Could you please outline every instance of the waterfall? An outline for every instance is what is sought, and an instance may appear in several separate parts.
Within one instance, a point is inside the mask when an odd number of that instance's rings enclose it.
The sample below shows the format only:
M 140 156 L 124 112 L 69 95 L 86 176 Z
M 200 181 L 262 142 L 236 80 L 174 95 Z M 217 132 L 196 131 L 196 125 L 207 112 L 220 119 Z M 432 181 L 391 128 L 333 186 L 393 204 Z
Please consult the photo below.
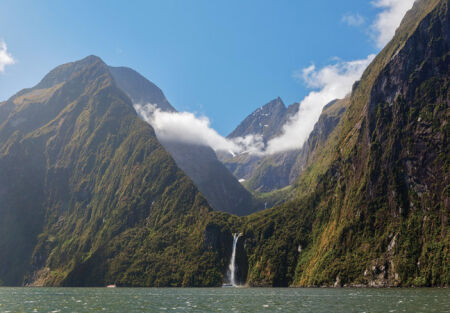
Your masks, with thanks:
M 229 283 L 233 286 L 238 286 L 236 283 L 236 259 L 235 261 L 236 253 L 236 248 L 238 240 L 242 233 L 236 233 L 234 234 L 233 235 L 233 240 L 232 253 L 229 266 L 228 273 L 228 277 Z

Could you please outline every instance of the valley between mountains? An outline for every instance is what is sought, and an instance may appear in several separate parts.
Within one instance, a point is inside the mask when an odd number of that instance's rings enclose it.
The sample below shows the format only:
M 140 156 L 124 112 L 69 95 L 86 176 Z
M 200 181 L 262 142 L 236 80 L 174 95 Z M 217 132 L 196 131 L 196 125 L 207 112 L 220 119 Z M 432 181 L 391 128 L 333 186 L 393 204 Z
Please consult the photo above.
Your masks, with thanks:
M 272 154 L 235 153 L 214 150 L 206 145 L 161 137 L 152 125 L 153 112 L 177 113 L 160 88 L 131 68 L 107 66 L 97 55 L 58 66 L 46 75 L 36 86 L 22 90 L 0 104 L 0 285 L 11 286 L 195 286 L 220 286 L 227 282 L 227 272 L 235 243 L 235 282 L 240 285 L 281 287 L 294 286 L 368 286 L 373 287 L 446 286 L 450 285 L 450 244 L 449 103 L 449 41 L 450 33 L 448 0 L 418 0 L 404 18 L 394 37 L 371 63 L 346 97 L 326 104 L 310 135 L 301 148 Z M 281 98 L 275 98 L 246 117 L 227 138 L 231 140 L 247 136 L 261 136 L 263 145 L 282 134 L 284 125 L 299 111 L 299 102 L 286 106 Z

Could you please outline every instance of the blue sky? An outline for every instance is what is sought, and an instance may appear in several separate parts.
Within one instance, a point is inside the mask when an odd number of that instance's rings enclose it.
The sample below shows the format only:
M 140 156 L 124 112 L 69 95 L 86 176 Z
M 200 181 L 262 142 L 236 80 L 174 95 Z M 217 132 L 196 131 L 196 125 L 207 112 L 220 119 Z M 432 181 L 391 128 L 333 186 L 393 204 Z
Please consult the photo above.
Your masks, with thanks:
M 379 50 L 371 34 L 370 28 L 380 10 L 369 1 L 355 0 L 337 1 L 333 0 L 313 1 L 212 1 L 206 0 L 178 1 L 35 1 L 7 0 L 0 2 L 0 41 L 7 43 L 8 53 L 15 59 L 15 64 L 6 66 L 0 74 L 0 100 L 5 100 L 21 89 L 35 85 L 44 75 L 57 65 L 80 59 L 91 54 L 99 55 L 108 65 L 132 67 L 160 87 L 174 107 L 181 111 L 188 111 L 209 117 L 212 125 L 220 134 L 225 135 L 234 129 L 240 121 L 255 109 L 279 95 L 287 105 L 302 100 L 310 91 L 301 80 L 295 78 L 295 73 L 313 64 L 320 68 L 336 62 L 336 57 L 344 61 L 363 59 Z

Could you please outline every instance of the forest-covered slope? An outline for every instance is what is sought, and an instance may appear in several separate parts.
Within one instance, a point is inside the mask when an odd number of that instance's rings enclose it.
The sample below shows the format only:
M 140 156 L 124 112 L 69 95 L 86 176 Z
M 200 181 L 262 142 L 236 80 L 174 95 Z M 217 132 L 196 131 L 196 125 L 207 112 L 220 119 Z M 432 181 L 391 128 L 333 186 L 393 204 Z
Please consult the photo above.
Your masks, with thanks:
M 216 266 L 222 261 L 216 252 L 208 252 L 200 240 L 211 209 L 192 182 L 179 168 L 157 140 L 152 128 L 138 117 L 128 96 L 117 87 L 106 65 L 98 57 L 90 56 L 80 61 L 63 65 L 52 71 L 34 88 L 23 90 L 1 105 L 0 147 L 0 282 L 5 285 L 87 285 L 102 286 L 109 283 L 128 285 L 216 285 L 221 283 L 224 265 Z
M 402 286 L 444 286 L 450 283 L 449 189 L 449 124 L 449 13 L 447 0 L 420 0 L 407 14 L 393 39 L 369 66 L 350 96 L 348 108 L 327 142 L 316 151 L 313 162 L 305 171 L 296 184 L 297 199 L 273 209 L 249 216 L 242 224 L 249 269 L 247 281 L 250 285 L 284 286 L 337 285 Z

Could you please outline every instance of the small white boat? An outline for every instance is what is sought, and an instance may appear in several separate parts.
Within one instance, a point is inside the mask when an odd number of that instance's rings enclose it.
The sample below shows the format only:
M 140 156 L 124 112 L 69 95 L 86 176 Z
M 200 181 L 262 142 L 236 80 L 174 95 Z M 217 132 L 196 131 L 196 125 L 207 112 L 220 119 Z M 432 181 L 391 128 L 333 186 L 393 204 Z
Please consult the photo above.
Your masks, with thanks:
M 110 284 L 112 285 L 107 285 L 106 288 L 114 288 L 118 287 L 114 284 Z

